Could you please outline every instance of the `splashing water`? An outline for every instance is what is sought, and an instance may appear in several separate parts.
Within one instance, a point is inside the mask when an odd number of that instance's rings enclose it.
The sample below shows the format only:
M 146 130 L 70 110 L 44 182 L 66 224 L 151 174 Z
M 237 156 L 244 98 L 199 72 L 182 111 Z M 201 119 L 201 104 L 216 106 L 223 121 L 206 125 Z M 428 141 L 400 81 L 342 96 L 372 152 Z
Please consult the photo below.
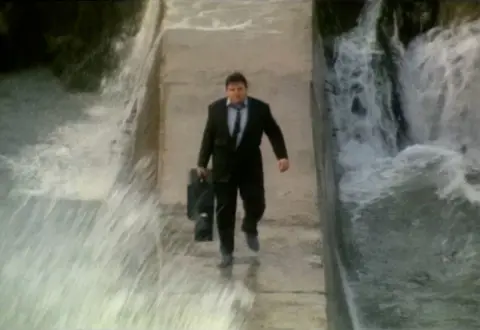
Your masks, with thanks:
M 453 150 L 460 151 L 462 147 L 466 148 L 468 158 L 476 159 L 480 137 L 475 125 L 479 122 L 480 118 L 477 110 L 480 106 L 480 102 L 476 96 L 480 90 L 475 83 L 479 77 L 479 73 L 476 69 L 479 62 L 478 51 L 480 47 L 480 42 L 477 38 L 479 32 L 480 22 L 472 22 L 444 30 L 437 28 L 413 41 L 411 46 L 406 53 L 402 72 L 405 76 L 401 80 L 405 82 L 405 115 L 410 118 L 411 126 L 411 135 L 419 143 L 432 143 L 448 147 Z
M 326 94 L 332 109 L 331 117 L 337 132 L 337 165 L 339 170 L 340 210 L 344 239 L 348 243 L 346 252 L 350 283 L 360 322 L 359 327 L 374 329 L 478 329 L 480 325 L 478 310 L 480 295 L 477 282 L 480 275 L 480 241 L 478 216 L 480 196 L 478 181 L 479 147 L 478 82 L 479 45 L 480 21 L 446 28 L 437 28 L 417 38 L 404 50 L 395 38 L 391 43 L 402 57 L 398 62 L 403 111 L 414 143 L 403 150 L 398 150 L 395 143 L 397 127 L 390 106 L 391 85 L 378 60 L 385 54 L 376 41 L 375 28 L 380 12 L 381 1 L 370 1 L 364 10 L 356 28 L 335 39 L 333 63 L 329 69 L 327 82 L 334 89 Z
M 106 81 L 101 94 L 69 94 L 47 71 L 37 70 L 6 77 L 0 84 L 1 131 L 0 164 L 2 182 L 10 181 L 9 190 L 0 202 L 0 217 L 2 224 L 0 243 L 0 328 L 5 329 L 196 329 L 241 329 L 244 320 L 242 315 L 251 307 L 252 296 L 242 285 L 204 276 L 197 265 L 184 257 L 181 251 L 168 250 L 172 239 L 165 228 L 169 220 L 162 215 L 156 195 L 146 196 L 140 192 L 143 184 L 139 178 L 146 177 L 145 160 L 137 164 L 135 180 L 127 187 L 115 181 L 124 160 L 121 154 L 125 140 L 121 132 L 133 99 L 140 98 L 161 36 L 158 32 L 161 4 L 159 0 L 150 0 L 146 2 L 144 17 L 140 31 L 131 44 L 130 54 L 116 78 Z
M 165 0 L 169 8 L 165 24 L 169 29 L 184 30 L 215 31 L 246 31 L 250 34 L 257 32 L 264 34 L 266 33 L 277 34 L 282 32 L 274 28 L 274 24 L 279 18 L 269 6 L 265 6 L 265 3 L 273 4 L 284 3 L 291 3 L 291 0 L 267 0 L 263 1 L 249 0 L 239 0 L 226 2 L 219 0 L 200 0 L 193 2 L 189 0 Z

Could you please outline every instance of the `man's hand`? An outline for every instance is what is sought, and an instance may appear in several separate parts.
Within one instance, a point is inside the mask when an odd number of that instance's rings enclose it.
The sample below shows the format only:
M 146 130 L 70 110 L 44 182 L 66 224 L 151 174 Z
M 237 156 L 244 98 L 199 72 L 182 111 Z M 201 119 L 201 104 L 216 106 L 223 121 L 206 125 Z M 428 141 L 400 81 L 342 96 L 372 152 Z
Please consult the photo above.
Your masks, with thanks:
M 282 173 L 288 170 L 289 168 L 289 160 L 285 158 L 278 160 L 278 163 L 279 171 Z
M 197 173 L 198 177 L 202 179 L 206 179 L 208 175 L 208 171 L 207 169 L 202 167 L 198 167 L 197 169 Z

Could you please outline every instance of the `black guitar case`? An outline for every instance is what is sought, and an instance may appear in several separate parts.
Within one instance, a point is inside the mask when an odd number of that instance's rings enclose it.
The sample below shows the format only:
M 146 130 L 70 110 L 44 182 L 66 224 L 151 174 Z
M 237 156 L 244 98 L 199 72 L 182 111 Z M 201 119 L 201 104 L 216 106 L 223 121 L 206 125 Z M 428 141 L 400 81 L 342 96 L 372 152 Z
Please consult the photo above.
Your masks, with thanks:
M 209 241 L 213 241 L 214 207 L 214 196 L 213 185 L 210 173 L 205 180 L 199 178 L 196 169 L 190 169 L 187 190 L 187 216 L 190 220 L 195 221 L 194 240 L 200 242 Z

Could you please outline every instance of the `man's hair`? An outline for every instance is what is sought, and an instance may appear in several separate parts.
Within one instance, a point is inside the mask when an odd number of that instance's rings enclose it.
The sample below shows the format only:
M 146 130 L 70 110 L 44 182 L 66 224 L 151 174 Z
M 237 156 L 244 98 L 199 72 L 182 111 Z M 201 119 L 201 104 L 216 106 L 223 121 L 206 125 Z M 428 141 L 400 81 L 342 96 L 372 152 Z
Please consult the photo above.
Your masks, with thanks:
M 225 87 L 227 88 L 229 84 L 236 83 L 243 83 L 247 89 L 248 87 L 248 82 L 244 75 L 240 72 L 236 71 L 227 76 L 227 77 L 225 81 Z

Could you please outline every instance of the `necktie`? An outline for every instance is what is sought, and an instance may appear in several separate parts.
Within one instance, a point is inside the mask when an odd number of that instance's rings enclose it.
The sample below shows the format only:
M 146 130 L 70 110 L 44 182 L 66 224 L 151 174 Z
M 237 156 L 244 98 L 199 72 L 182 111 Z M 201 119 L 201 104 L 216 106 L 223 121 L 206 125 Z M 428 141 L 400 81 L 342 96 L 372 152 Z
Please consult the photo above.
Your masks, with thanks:
M 232 137 L 234 142 L 235 142 L 235 146 L 237 145 L 238 141 L 238 136 L 240 132 L 241 126 L 241 108 L 236 108 L 236 115 Z

